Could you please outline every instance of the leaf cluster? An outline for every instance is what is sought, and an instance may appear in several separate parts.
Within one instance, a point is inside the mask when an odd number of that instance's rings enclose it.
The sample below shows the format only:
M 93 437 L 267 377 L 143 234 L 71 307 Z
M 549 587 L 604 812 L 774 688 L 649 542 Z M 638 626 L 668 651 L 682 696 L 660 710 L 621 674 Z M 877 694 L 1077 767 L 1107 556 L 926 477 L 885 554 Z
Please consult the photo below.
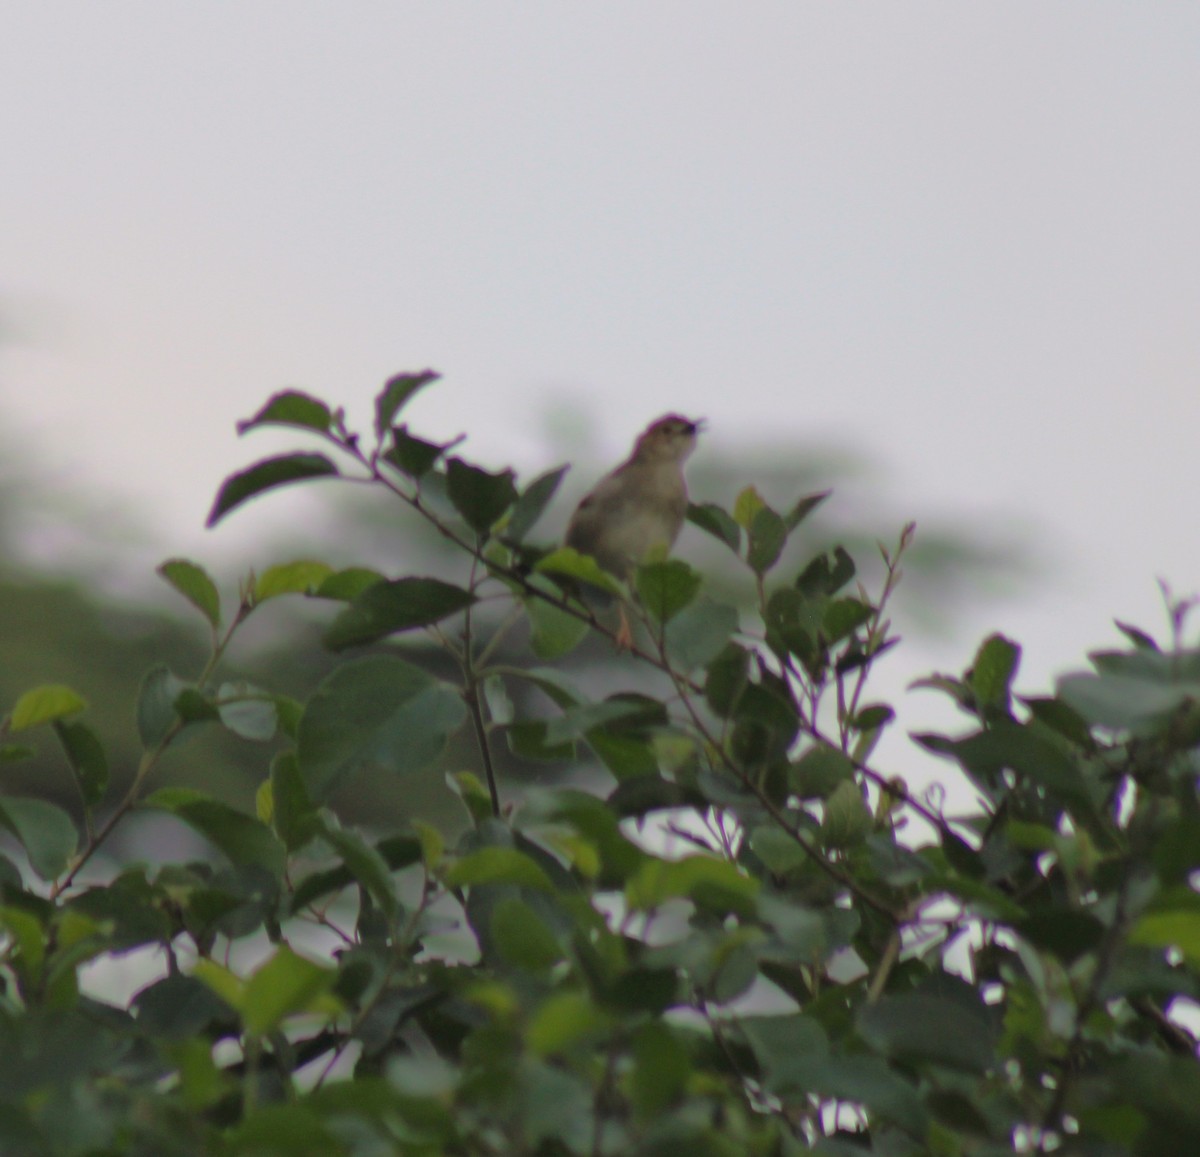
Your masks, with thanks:
M 973 804 L 950 813 L 943 790 L 916 795 L 875 759 L 895 710 L 870 695 L 871 672 L 897 643 L 888 611 L 915 528 L 880 550 L 883 580 L 868 591 L 849 552 L 837 546 L 785 571 L 786 543 L 827 494 L 775 510 L 754 487 L 688 513 L 741 567 L 749 611 L 707 594 L 705 575 L 680 559 L 649 559 L 626 586 L 587 556 L 534 539 L 564 469 L 522 484 L 400 424 L 406 403 L 437 379 L 431 371 L 394 376 L 379 394 L 371 433 L 348 430 L 340 410 L 296 390 L 274 395 L 240 430 L 287 425 L 321 446 L 256 462 L 220 487 L 211 523 L 277 486 L 335 478 L 381 488 L 453 545 L 460 568 L 444 575 L 387 574 L 308 559 L 267 565 L 227 600 L 200 563 L 172 558 L 158 573 L 198 614 L 211 640 L 207 660 L 187 674 L 160 663 L 146 671 L 133 715 L 142 755 L 126 787 L 113 788 L 108 755 L 82 696 L 65 684 L 42 684 L 17 697 L 0 723 L 0 760 L 24 760 L 30 733 L 53 732 L 79 795 L 83 824 L 38 794 L 0 793 L 0 823 L 10 837 L 0 870 L 0 1151 L 36 1154 L 775 1154 L 984 1155 L 1016 1151 L 1101 1154 L 1188 1152 L 1200 1145 L 1195 1041 L 1182 1016 L 1200 984 L 1199 652 L 1183 644 L 1187 605 L 1173 602 L 1169 643 L 1123 626 L 1128 648 L 1091 655 L 1092 671 L 1065 676 L 1052 696 L 1017 695 L 1020 646 L 998 634 L 983 641 L 966 672 L 919 681 L 961 709 L 962 733 L 915 735 L 916 753 L 952 763 L 970 783 Z M 225 675 L 229 642 L 261 605 L 301 597 L 331 607 L 324 643 L 343 660 L 301 700 Z M 371 769 L 404 794 L 461 733 L 474 736 L 476 760 L 448 776 L 469 823 L 456 839 L 414 817 L 399 830 L 367 833 L 343 824 L 332 803 Z M 156 783 L 165 753 L 204 727 L 279 749 L 263 763 L 254 815 L 204 791 Z M 112 836 L 138 812 L 170 816 L 212 850 L 208 857 L 106 866 Z M 589 594 L 623 599 L 640 633 L 608 666 L 606 695 L 590 694 L 560 664 L 586 637 L 615 638 Z M 569 787 L 515 789 L 498 770 L 501 745 L 520 761 L 566 760 L 581 772 Z M 88 984 L 95 967 L 132 954 L 152 964 L 132 1001 L 118 1004 Z M 441 677 L 413 661 L 405 643 L 418 635 L 443 649 L 458 675 Z

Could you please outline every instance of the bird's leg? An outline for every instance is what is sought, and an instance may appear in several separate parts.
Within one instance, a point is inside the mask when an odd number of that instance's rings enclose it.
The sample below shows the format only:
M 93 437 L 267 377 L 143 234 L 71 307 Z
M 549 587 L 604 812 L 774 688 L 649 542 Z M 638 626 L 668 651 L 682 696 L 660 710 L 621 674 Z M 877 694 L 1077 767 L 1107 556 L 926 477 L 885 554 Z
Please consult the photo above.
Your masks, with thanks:
M 631 651 L 633 644 L 633 635 L 631 625 L 628 618 L 625 604 L 622 600 L 618 605 L 619 615 L 619 623 L 614 642 L 619 651 Z

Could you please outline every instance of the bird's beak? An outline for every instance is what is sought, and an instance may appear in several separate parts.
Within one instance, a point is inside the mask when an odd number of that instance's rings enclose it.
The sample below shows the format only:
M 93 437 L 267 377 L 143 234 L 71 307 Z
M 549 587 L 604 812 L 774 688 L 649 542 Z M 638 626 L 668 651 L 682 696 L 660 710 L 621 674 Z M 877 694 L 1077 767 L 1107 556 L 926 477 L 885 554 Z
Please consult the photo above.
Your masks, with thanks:
M 704 418 L 699 418 L 690 422 L 690 434 L 698 434 L 704 431 L 708 421 Z

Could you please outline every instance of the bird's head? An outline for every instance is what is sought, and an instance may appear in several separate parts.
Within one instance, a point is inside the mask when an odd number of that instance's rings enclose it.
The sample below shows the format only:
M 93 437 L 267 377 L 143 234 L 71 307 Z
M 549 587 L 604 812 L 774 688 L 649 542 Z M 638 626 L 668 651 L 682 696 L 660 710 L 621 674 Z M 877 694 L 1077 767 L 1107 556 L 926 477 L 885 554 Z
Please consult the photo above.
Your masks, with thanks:
M 651 423 L 639 437 L 635 446 L 633 458 L 639 461 L 664 461 L 681 462 L 688 457 L 695 448 L 697 437 L 703 427 L 703 419 L 693 420 L 676 414 L 668 414 Z

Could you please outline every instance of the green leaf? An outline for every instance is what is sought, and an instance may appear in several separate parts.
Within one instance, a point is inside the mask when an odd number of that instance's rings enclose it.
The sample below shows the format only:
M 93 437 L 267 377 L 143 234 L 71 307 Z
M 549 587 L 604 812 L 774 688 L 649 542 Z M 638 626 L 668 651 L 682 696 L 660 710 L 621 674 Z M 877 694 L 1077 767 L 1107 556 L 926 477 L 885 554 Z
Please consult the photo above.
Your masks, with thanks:
M 447 447 L 443 445 L 429 442 L 409 433 L 407 424 L 392 429 L 392 445 L 383 457 L 395 466 L 403 473 L 414 479 L 420 479 L 432 469 Z
M 258 426 L 290 426 L 326 432 L 330 429 L 332 422 L 331 412 L 325 403 L 305 393 L 295 390 L 286 390 L 274 394 L 254 417 L 237 423 L 239 436 Z
M 1191 907 L 1156 911 L 1145 914 L 1135 924 L 1129 935 L 1130 943 L 1160 948 L 1176 948 L 1193 969 L 1200 967 L 1200 910 Z
M 778 560 L 786 542 L 788 533 L 786 523 L 774 510 L 764 505 L 755 512 L 748 528 L 749 536 L 749 543 L 747 551 L 747 562 L 760 577 L 771 569 Z
M 985 1073 L 997 1063 L 995 1049 L 997 1034 L 994 1024 L 982 1002 L 971 1005 L 959 998 L 912 993 L 898 996 L 885 996 L 873 1004 L 863 1005 L 857 1020 L 858 1032 L 870 1045 L 890 1058 L 903 1061 L 923 1061 L 976 1073 Z M 979 999 L 971 992 L 974 1001 Z
M 824 608 L 821 618 L 823 636 L 831 644 L 838 642 L 869 621 L 875 612 L 873 608 L 856 598 L 843 597 L 829 601 Z
M 221 722 L 229 731 L 243 739 L 258 742 L 264 742 L 274 737 L 278 726 L 278 715 L 275 700 L 263 691 L 243 682 L 222 684 L 217 693 L 218 700 L 217 711 Z
M 814 510 L 819 506 L 831 495 L 832 491 L 827 490 L 804 497 L 798 500 L 784 517 L 784 523 L 789 533 L 793 530 Z
M 511 964 L 531 972 L 544 972 L 563 959 L 564 953 L 556 937 L 528 903 L 517 896 L 506 896 L 500 900 L 492 912 L 490 927 L 492 942 L 503 957 Z
M 331 821 L 326 821 L 321 830 L 321 838 L 336 851 L 353 877 L 371 896 L 379 907 L 389 918 L 395 915 L 399 906 L 393 878 L 389 867 L 380 852 L 353 833 L 337 827 Z
M 579 645 L 586 636 L 590 628 L 587 622 L 576 615 L 571 614 L 538 597 L 528 597 L 523 603 L 531 628 L 530 646 L 536 656 L 543 661 L 554 661 L 567 655 Z
M 385 576 L 378 572 L 367 568 L 355 567 L 333 573 L 322 582 L 313 593 L 315 597 L 349 602 L 369 587 L 385 580 Z
M 504 537 L 511 542 L 521 542 L 537 522 L 552 499 L 569 467 L 563 466 L 542 474 L 527 486 L 515 504 L 505 529 Z
M 951 745 L 954 755 L 967 770 L 989 779 L 1008 769 L 1042 787 L 1071 806 L 1090 812 L 1093 806 L 1087 785 L 1076 762 L 1057 746 L 1027 727 L 1003 720 L 987 730 Z
M 223 852 L 234 864 L 259 866 L 276 876 L 282 872 L 286 856 L 285 848 L 270 829 L 257 819 L 193 789 L 181 788 L 161 788 L 144 800 L 140 806 L 173 814 Z
M 434 763 L 467 715 L 458 692 L 412 664 L 391 656 L 377 655 L 346 663 L 325 679 L 310 700 L 300 722 L 298 746 L 300 765 L 309 793 L 315 802 L 323 802 L 351 774 L 363 766 L 376 767 L 400 776 L 410 775 Z
M 736 643 L 729 642 L 708 665 L 705 694 L 709 706 L 718 716 L 725 718 L 732 714 L 736 704 L 749 682 L 750 654 L 748 650 Z
M 738 628 L 738 611 L 732 606 L 716 602 L 707 598 L 701 598 L 686 607 L 671 619 L 665 631 L 665 642 L 668 653 L 679 670 L 688 671 L 707 666 L 717 658 Z
M 755 517 L 759 511 L 768 506 L 755 487 L 749 485 L 736 496 L 733 512 L 733 518 L 739 527 L 749 532 Z
M 721 507 L 712 503 L 690 504 L 687 511 L 687 520 L 723 543 L 735 553 L 739 553 L 741 542 L 741 528 L 732 516 Z
M 371 643 L 392 634 L 432 624 L 459 612 L 477 601 L 471 593 L 457 586 L 431 578 L 406 577 L 398 580 L 377 583 L 362 591 L 334 621 L 325 633 L 324 644 L 335 651 Z
M 318 591 L 333 574 L 333 568 L 323 562 L 311 560 L 298 560 L 273 566 L 257 577 L 254 588 L 254 599 L 258 604 L 278 596 L 296 593 L 311 595 Z
M 669 559 L 662 562 L 646 564 L 637 568 L 635 582 L 640 599 L 651 615 L 660 623 L 665 623 L 694 601 L 703 582 L 703 577 L 682 560 Z
M 532 1052 L 541 1056 L 558 1053 L 604 1030 L 609 1024 L 609 1016 L 593 1004 L 585 992 L 561 991 L 550 996 L 535 1011 L 525 1032 L 525 1040 Z
M 106 756 L 98 737 L 88 726 L 80 722 L 58 720 L 53 725 L 64 751 L 79 788 L 86 808 L 93 808 L 103 797 L 108 784 L 109 770 Z
M 9 730 L 16 733 L 83 711 L 87 706 L 87 701 L 70 687 L 60 684 L 44 684 L 21 695 L 14 706 L 10 717 Z
M 970 685 L 980 705 L 1007 711 L 1009 705 L 1011 685 L 1020 662 L 1021 650 L 1019 645 L 999 634 L 993 634 L 986 639 L 977 652 L 969 677 Z
M 447 463 L 447 490 L 451 502 L 470 527 L 482 535 L 512 506 L 517 497 L 513 473 L 507 470 L 498 474 L 493 474 L 457 458 L 450 458 Z
M 695 855 L 672 861 L 647 858 L 628 882 L 625 891 L 626 902 L 632 909 L 650 911 L 675 898 L 689 898 L 708 907 L 749 915 L 760 886 L 757 880 L 740 872 L 733 864 L 704 855 Z
M 333 462 L 324 455 L 312 453 L 296 453 L 262 460 L 244 471 L 228 477 L 220 489 L 206 523 L 210 529 L 228 513 L 249 499 L 269 489 L 319 477 L 337 476 L 339 472 Z
M 336 970 L 319 965 L 296 954 L 285 944 L 276 949 L 273 955 L 253 973 L 243 989 L 240 1009 L 247 1033 L 260 1036 L 273 1031 L 290 1015 L 311 1010 L 318 998 L 329 992 L 337 976 Z
M 1155 640 L 1145 632 L 1136 627 L 1118 620 L 1113 620 L 1116 626 L 1137 648 L 1156 652 L 1160 650 Z
M 298 760 L 294 751 L 282 751 L 272 761 L 270 770 L 271 808 L 269 820 L 274 830 L 289 851 L 295 851 L 307 844 L 318 831 L 317 812 L 308 794 L 300 772 Z
M 547 892 L 555 891 L 547 873 L 531 857 L 513 848 L 492 846 L 480 849 L 461 858 L 450 867 L 446 874 L 446 882 L 452 887 L 474 886 L 492 884 L 511 884 Z
M 0 822 L 11 831 L 25 850 L 35 872 L 44 880 L 53 880 L 63 873 L 76 850 L 78 837 L 74 824 L 65 811 L 43 800 L 17 797 L 0 797 Z
M 664 1112 L 682 1095 L 688 1083 L 692 1068 L 687 1048 L 670 1025 L 659 1019 L 641 1025 L 635 1032 L 632 1043 L 634 1065 L 630 1080 L 630 1098 L 636 1114 L 642 1119 L 652 1119 Z
M 1188 700 L 1200 700 L 1200 683 L 1189 682 L 1169 683 L 1158 678 L 1107 672 L 1098 674 L 1084 673 L 1070 674 L 1058 679 L 1057 695 L 1083 717 L 1090 725 L 1116 731 L 1153 729 L 1161 725 L 1168 716 Z
M 536 564 L 535 571 L 546 574 L 559 575 L 581 581 L 614 595 L 621 596 L 623 592 L 620 584 L 589 555 L 582 554 L 570 547 L 560 547 L 544 557 Z
M 850 581 L 856 573 L 856 567 L 851 557 L 841 545 L 835 547 L 831 554 L 818 555 L 805 567 L 793 585 L 806 596 L 833 595 Z
M 385 432 L 391 427 L 396 416 L 400 410 L 417 391 L 439 379 L 441 375 L 433 370 L 428 369 L 423 371 L 397 374 L 388 379 L 375 402 L 375 432 L 377 438 L 381 443 Z
M 203 567 L 187 559 L 177 558 L 165 561 L 157 569 L 157 573 L 199 610 L 214 630 L 220 625 L 220 597 L 215 583 Z
M 142 744 L 147 749 L 155 747 L 162 742 L 179 717 L 176 710 L 176 701 L 182 692 L 189 689 L 187 684 L 171 673 L 165 665 L 159 664 L 147 671 L 141 682 L 136 709 L 137 726 Z
M 861 789 L 852 780 L 843 780 L 826 799 L 824 816 L 821 826 L 821 839 L 826 847 L 838 849 L 848 848 L 863 841 L 873 828 L 872 816 L 863 799 Z

